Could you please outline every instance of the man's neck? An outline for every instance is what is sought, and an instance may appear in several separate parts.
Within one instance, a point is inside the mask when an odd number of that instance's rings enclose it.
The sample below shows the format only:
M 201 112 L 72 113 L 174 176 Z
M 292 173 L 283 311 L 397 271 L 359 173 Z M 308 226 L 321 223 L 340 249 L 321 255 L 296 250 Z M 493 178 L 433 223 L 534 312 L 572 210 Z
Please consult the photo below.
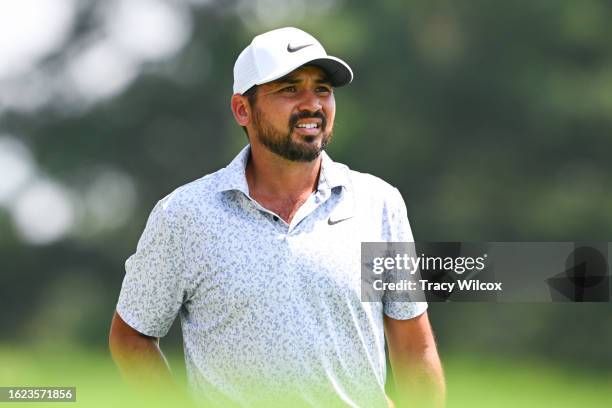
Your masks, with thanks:
M 321 157 L 309 162 L 298 162 L 285 159 L 273 153 L 261 145 L 252 144 L 250 156 L 246 168 L 246 176 L 250 194 L 254 196 L 275 197 L 302 201 L 302 197 L 307 197 L 316 190 L 321 164 Z

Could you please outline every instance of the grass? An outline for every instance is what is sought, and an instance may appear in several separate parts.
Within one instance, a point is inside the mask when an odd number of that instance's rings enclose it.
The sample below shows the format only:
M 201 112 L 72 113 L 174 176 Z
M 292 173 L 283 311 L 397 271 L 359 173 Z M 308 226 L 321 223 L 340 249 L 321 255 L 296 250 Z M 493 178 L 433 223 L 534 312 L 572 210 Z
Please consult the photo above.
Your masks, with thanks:
M 444 363 L 448 386 L 449 408 L 534 407 L 574 408 L 609 407 L 612 400 L 612 374 L 579 371 L 543 363 L 522 360 L 488 359 L 472 356 L 446 357 Z M 93 352 L 77 349 L 38 348 L 34 349 L 4 345 L 0 347 L 0 386 L 77 386 L 77 403 L 52 403 L 51 407 L 132 407 L 145 406 L 150 408 L 170 406 L 186 406 L 185 396 L 164 396 L 159 394 L 145 400 L 131 393 L 121 380 L 108 355 L 100 351 Z M 181 386 L 185 385 L 184 368 L 180 357 L 170 355 L 169 359 Z M 40 407 L 41 403 L 23 403 L 0 403 L 0 408 L 33 406 Z
M 612 374 L 609 372 L 605 374 L 571 369 L 535 361 L 498 359 L 494 360 L 471 356 L 451 359 L 445 363 L 450 408 L 468 407 L 472 408 L 487 407 L 511 408 L 521 407 L 590 408 L 609 407 L 612 403 Z

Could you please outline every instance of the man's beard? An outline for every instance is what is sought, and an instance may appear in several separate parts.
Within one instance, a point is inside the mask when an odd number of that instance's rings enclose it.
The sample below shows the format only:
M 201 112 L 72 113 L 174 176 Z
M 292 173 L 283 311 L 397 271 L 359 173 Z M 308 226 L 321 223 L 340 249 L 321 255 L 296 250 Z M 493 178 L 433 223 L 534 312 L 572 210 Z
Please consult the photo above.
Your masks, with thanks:
M 306 162 L 310 162 L 316 159 L 329 143 L 333 133 L 327 131 L 327 121 L 324 115 L 320 112 L 311 113 L 309 112 L 301 112 L 290 117 L 287 134 L 277 130 L 265 120 L 261 112 L 255 108 L 253 126 L 255 130 L 255 137 L 270 151 L 290 161 Z M 322 140 L 320 146 L 313 143 L 317 136 L 303 136 L 305 143 L 298 143 L 291 138 L 292 134 L 299 119 L 316 118 L 322 119 L 320 127 Z

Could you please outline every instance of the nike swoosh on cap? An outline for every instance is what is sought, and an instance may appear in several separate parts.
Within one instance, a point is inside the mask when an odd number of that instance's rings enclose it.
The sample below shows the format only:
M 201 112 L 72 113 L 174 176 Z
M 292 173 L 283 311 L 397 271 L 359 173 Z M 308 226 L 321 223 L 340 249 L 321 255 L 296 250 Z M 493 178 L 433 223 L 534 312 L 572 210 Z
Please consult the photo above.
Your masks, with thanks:
M 287 46 L 287 51 L 291 53 L 298 51 L 306 47 L 314 45 L 312 44 L 308 44 L 294 47 L 293 48 L 289 42 Z

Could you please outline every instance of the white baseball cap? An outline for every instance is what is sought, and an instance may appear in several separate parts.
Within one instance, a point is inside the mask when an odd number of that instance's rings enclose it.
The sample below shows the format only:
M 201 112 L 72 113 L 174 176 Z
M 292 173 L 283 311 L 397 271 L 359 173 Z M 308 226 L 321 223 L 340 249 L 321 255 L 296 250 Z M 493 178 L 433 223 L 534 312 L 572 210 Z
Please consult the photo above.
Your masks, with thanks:
M 234 81 L 233 90 L 235 94 L 242 94 L 255 85 L 259 85 L 276 80 L 305 64 L 318 66 L 325 70 L 333 86 L 337 87 L 349 84 L 353 78 L 353 73 L 349 65 L 337 57 L 329 56 L 321 44 L 311 35 L 299 29 L 292 27 L 286 27 L 266 32 L 255 37 L 252 41 L 239 55 L 234 66 Z

